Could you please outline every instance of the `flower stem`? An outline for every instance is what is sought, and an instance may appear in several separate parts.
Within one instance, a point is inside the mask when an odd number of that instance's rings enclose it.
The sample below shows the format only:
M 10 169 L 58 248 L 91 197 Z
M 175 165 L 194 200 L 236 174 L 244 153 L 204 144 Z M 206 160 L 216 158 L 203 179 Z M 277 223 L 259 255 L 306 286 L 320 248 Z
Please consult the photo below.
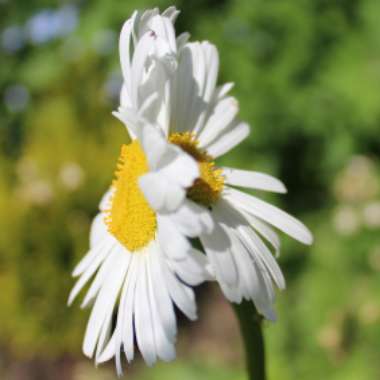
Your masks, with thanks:
M 239 322 L 241 334 L 243 340 L 246 359 L 246 365 L 248 373 L 248 380 L 266 380 L 265 359 L 265 353 L 264 340 L 262 332 L 262 317 L 258 314 L 253 302 L 244 301 L 240 304 L 234 304 L 233 306 Z

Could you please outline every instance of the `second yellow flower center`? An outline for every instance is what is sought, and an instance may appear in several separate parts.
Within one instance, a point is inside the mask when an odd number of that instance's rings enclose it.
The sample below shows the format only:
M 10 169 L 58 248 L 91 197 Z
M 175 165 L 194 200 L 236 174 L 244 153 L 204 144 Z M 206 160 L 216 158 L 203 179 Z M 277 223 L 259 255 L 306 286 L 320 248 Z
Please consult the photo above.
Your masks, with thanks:
M 187 153 L 193 157 L 198 163 L 200 172 L 200 176 L 187 191 L 187 197 L 195 202 L 210 208 L 219 198 L 224 186 L 224 178 L 222 169 L 216 167 L 212 157 L 198 147 L 198 141 L 195 139 L 193 134 L 189 132 L 185 132 L 183 133 L 174 133 L 170 135 L 169 140 L 172 143 L 182 148 Z

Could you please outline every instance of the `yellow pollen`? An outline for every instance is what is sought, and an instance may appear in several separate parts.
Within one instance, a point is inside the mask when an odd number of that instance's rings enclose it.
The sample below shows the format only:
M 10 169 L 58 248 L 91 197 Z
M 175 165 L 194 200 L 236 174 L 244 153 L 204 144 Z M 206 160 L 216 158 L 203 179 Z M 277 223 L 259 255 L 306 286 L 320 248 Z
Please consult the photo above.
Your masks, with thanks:
M 211 207 L 219 198 L 224 186 L 224 181 L 223 170 L 216 167 L 212 157 L 198 147 L 199 143 L 191 132 L 185 132 L 183 133 L 174 133 L 170 135 L 169 140 L 172 143 L 180 147 L 194 158 L 198 162 L 200 173 L 200 177 L 196 179 L 194 183 L 187 191 L 187 197 L 197 203 L 199 203 L 207 207 Z
M 148 243 L 154 239 L 157 227 L 156 215 L 147 202 L 144 195 L 140 189 L 138 182 L 139 177 L 145 174 L 149 171 L 148 164 L 144 153 L 138 141 L 136 140 L 129 144 L 122 146 L 120 155 L 115 173 L 115 179 L 113 182 L 114 193 L 112 197 L 110 209 L 106 211 L 106 216 L 105 221 L 109 232 L 115 236 L 129 251 L 133 252 L 145 247 Z

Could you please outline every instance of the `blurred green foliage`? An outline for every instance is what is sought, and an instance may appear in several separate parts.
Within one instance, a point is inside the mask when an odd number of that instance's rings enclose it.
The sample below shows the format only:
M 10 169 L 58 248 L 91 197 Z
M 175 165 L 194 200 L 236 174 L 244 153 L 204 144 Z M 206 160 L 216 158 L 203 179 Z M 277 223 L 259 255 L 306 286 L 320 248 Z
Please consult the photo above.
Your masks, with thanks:
M 375 0 L 183 0 L 174 3 L 182 12 L 177 24 L 179 31 L 189 30 L 194 39 L 208 39 L 219 47 L 221 61 L 220 81 L 235 81 L 234 93 L 241 103 L 241 117 L 251 123 L 252 131 L 246 142 L 224 159 L 224 163 L 267 172 L 282 178 L 290 194 L 272 200 L 307 223 L 315 234 L 315 245 L 309 250 L 285 238 L 280 262 L 288 282 L 288 289 L 278 297 L 279 322 L 266 328 L 269 373 L 272 379 L 380 379 L 380 278 L 380 22 L 380 2 Z M 70 271 L 87 249 L 89 224 L 96 212 L 99 199 L 111 181 L 120 145 L 128 140 L 124 128 L 110 113 L 116 108 L 121 81 L 117 47 L 118 31 L 134 9 L 158 6 L 163 9 L 173 2 L 144 0 L 101 0 L 69 2 L 34 0 L 1 0 L 0 5 L 0 209 L 0 347 L 15 360 L 36 356 L 55 357 L 68 353 L 79 355 L 87 314 L 76 306 L 68 309 L 65 305 L 72 282 Z M 140 378 L 223 379 L 242 379 L 241 365 L 197 366 L 179 361 L 142 374 Z M 63 18 L 60 28 L 45 21 L 58 16 Z

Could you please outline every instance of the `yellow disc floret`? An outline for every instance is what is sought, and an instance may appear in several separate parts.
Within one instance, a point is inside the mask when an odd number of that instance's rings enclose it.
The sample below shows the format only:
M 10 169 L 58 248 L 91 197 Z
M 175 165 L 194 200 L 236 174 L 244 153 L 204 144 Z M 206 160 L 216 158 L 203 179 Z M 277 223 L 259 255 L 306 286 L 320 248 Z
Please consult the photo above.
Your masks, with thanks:
M 106 216 L 105 221 L 109 232 L 115 236 L 129 251 L 133 252 L 145 247 L 148 243 L 154 239 L 157 227 L 156 215 L 147 202 L 144 195 L 140 189 L 138 182 L 139 177 L 145 174 L 149 171 L 148 163 L 145 155 L 138 141 L 133 141 L 132 143 L 122 146 L 121 152 L 115 173 L 116 178 L 113 182 L 114 193 L 111 200 L 111 205 L 110 209 L 106 211 Z
M 199 143 L 195 138 L 193 134 L 189 132 L 182 133 L 172 133 L 169 138 L 170 142 L 180 147 L 198 162 L 200 172 L 200 176 L 187 191 L 187 197 L 195 202 L 203 205 L 209 207 L 218 200 L 224 186 L 224 178 L 222 169 L 216 167 L 212 157 L 198 147 Z

